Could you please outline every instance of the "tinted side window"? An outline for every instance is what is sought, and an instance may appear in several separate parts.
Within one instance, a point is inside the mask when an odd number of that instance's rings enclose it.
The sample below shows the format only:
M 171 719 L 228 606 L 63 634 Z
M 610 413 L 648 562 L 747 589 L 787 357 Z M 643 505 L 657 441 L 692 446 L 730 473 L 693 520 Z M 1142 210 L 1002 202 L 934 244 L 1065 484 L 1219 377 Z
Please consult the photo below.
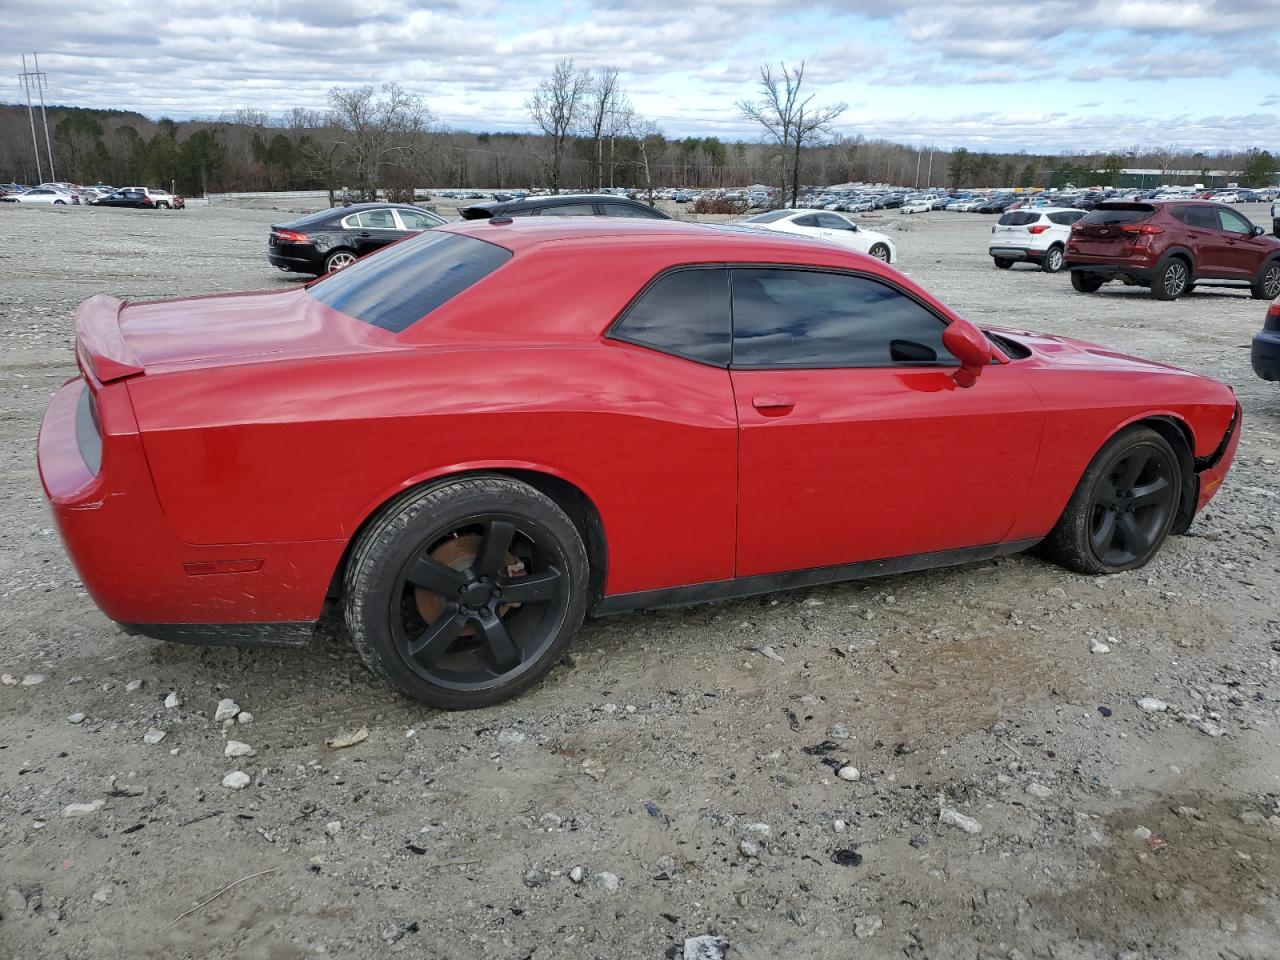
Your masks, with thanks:
M 653 219 L 660 218 L 658 213 L 647 208 L 640 208 L 623 204 L 602 204 L 601 207 L 605 216 L 618 217 Z
M 797 217 L 792 221 L 795 226 L 816 228 L 820 224 L 816 215 L 807 215 L 805 216 Z
M 1073 211 L 1071 212 L 1063 212 L 1051 213 L 1047 215 L 1051 222 L 1061 225 L 1071 225 L 1084 216 L 1084 211 Z
M 1252 225 L 1242 216 L 1232 211 L 1221 209 L 1216 211 L 1223 231 L 1235 233 L 1248 234 L 1252 233 Z
M 509 250 L 491 243 L 452 234 L 426 231 L 358 261 L 308 287 L 308 295 L 332 308 L 359 320 L 398 333 L 493 272 L 512 256 Z
M 825 229 L 844 230 L 850 230 L 850 223 L 842 218 L 830 213 L 816 214 L 818 226 Z
M 917 302 L 887 284 L 866 277 L 788 269 L 738 269 L 732 271 L 733 357 L 734 366 L 798 366 L 802 367 L 885 366 L 906 359 L 920 360 L 921 351 L 896 349 L 894 341 L 906 341 L 926 348 L 938 362 L 957 363 L 941 343 L 945 322 Z
M 425 230 L 435 225 L 435 222 L 428 217 L 425 213 L 404 209 L 398 209 L 397 213 L 405 228 L 409 230 Z
M 542 208 L 541 216 L 595 216 L 594 204 L 587 203 L 583 204 L 568 204 Z
M 730 361 L 731 325 L 729 303 L 728 271 L 720 268 L 681 270 L 662 276 L 644 291 L 612 329 L 611 336 L 652 347 L 661 351 L 724 367 Z
M 392 211 L 386 209 L 361 212 L 359 216 L 359 222 L 362 227 L 369 228 L 398 229 Z

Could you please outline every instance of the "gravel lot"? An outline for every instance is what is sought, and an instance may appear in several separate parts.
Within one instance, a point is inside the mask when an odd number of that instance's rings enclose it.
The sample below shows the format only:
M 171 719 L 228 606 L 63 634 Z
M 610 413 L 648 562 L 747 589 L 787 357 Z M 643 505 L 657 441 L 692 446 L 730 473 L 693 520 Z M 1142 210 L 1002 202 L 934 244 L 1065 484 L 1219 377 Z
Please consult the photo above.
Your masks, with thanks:
M 266 225 L 291 216 L 268 208 L 196 207 L 180 212 L 0 207 L 0 592 L 4 613 L 0 731 L 0 957 L 113 958 L 661 958 L 681 955 L 686 937 L 723 936 L 731 958 L 1271 958 L 1280 956 L 1279 569 L 1280 389 L 1252 378 L 1246 349 L 1265 309 L 1244 292 L 1203 289 L 1171 305 L 1114 285 L 1091 297 L 1027 266 L 998 272 L 985 254 L 990 218 L 953 214 L 866 218 L 870 227 L 895 230 L 904 269 L 973 320 L 1080 335 L 1232 383 L 1247 416 L 1235 469 L 1207 513 L 1145 570 L 1106 579 L 1080 578 L 1031 557 L 588 623 L 567 662 L 523 699 L 481 713 L 428 713 L 378 684 L 332 624 L 303 652 L 200 649 L 123 636 L 85 597 L 50 525 L 34 466 L 35 435 L 48 395 L 73 372 L 71 311 L 97 291 L 138 298 L 297 284 L 265 263 Z M 214 714 L 227 697 L 253 716 L 219 722 Z M 367 740 L 335 750 L 325 740 L 364 727 Z M 221 785 L 237 769 L 250 781 L 238 792 Z M 250 756 L 225 758 L 228 741 L 247 743 Z M 1135 701 L 1158 697 L 1168 708 L 1146 713 Z M 835 774 L 845 761 L 861 771 L 853 782 Z

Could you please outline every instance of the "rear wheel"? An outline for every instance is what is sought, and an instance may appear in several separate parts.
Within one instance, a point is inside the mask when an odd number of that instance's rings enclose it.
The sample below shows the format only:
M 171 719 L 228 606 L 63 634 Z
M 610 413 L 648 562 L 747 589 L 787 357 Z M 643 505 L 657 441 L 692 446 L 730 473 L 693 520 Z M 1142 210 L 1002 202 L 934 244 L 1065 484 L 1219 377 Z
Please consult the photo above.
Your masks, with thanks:
M 549 498 L 523 483 L 502 477 L 473 477 L 433 486 L 394 503 L 359 539 L 346 572 L 346 621 L 358 649 L 370 668 L 408 696 L 440 709 L 469 709 L 491 705 L 517 695 L 536 683 L 557 663 L 580 627 L 586 608 L 588 564 L 582 539 L 571 519 Z
M 1262 299 L 1273 300 L 1280 296 L 1280 261 L 1273 260 L 1265 263 L 1258 277 L 1251 286 L 1252 296 L 1256 299 Z
M 1045 555 L 1067 568 L 1086 574 L 1109 574 L 1144 566 L 1168 537 L 1180 500 L 1183 478 L 1176 453 L 1162 436 L 1149 428 L 1137 427 L 1126 431 L 1109 441 L 1090 464 L 1056 526 L 1042 545 Z
M 1044 255 L 1041 262 L 1041 267 L 1044 272 L 1053 273 L 1057 273 L 1062 269 L 1064 261 L 1064 256 L 1062 248 L 1055 246 L 1049 249 Z
M 869 255 L 884 262 L 888 263 L 890 259 L 890 252 L 888 246 L 882 243 L 876 243 L 868 251 Z
M 1073 270 L 1071 273 L 1071 280 L 1073 288 L 1078 292 L 1091 293 L 1098 292 L 1104 280 L 1096 275 L 1081 271 Z
M 356 258 L 355 254 L 347 250 L 340 250 L 329 254 L 324 261 L 325 273 L 331 273 L 336 272 L 346 267 L 355 262 Z
M 1001 257 L 994 257 L 993 260 L 996 267 L 1000 269 L 1010 269 L 1012 266 L 1014 261 L 1012 259 Z
M 1158 270 L 1151 287 L 1153 297 L 1158 300 L 1167 301 L 1174 300 L 1186 293 L 1191 282 L 1190 271 L 1187 262 L 1177 256 L 1166 261 Z

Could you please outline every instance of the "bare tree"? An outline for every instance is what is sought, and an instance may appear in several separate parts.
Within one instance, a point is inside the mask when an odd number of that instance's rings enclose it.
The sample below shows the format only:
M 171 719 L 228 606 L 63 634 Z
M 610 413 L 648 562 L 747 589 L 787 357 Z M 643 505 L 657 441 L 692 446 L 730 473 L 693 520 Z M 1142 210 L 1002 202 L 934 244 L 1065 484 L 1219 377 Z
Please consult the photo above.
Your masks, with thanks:
M 779 168 L 781 205 L 786 206 L 788 169 L 791 174 L 791 206 L 795 206 L 798 198 L 802 147 L 816 143 L 829 129 L 830 125 L 848 106 L 843 103 L 823 108 L 812 104 L 815 94 L 803 95 L 802 90 L 805 65 L 803 61 L 794 70 L 781 62 L 779 75 L 775 76 L 770 65 L 760 68 L 759 101 L 739 101 L 737 105 L 742 118 L 761 124 L 768 140 L 779 147 L 782 159 Z
M 556 63 L 551 75 L 540 82 L 532 98 L 526 102 L 526 107 L 534 121 L 551 142 L 551 161 L 546 165 L 552 191 L 559 192 L 565 148 L 578 121 L 589 83 L 589 75 L 577 72 L 571 59 L 562 59 Z
M 651 158 L 667 144 L 658 125 L 655 121 L 642 118 L 632 112 L 627 117 L 627 134 L 636 140 L 640 158 L 639 165 L 643 175 L 643 182 L 650 207 L 655 206 Z
M 584 99 L 585 133 L 592 141 L 593 153 L 594 179 L 597 191 L 604 186 L 604 141 L 609 139 L 611 152 L 614 138 L 627 130 L 631 105 L 622 90 L 617 68 L 606 68 L 591 76 Z M 610 178 L 612 182 L 612 156 L 610 162 Z
M 335 143 L 342 147 L 358 190 L 371 199 L 376 198 L 379 183 L 389 167 L 397 167 L 406 172 L 413 171 L 425 135 L 431 128 L 433 118 L 423 99 L 407 92 L 396 83 L 390 82 L 381 87 L 381 95 L 372 85 L 351 89 L 334 88 L 329 91 L 331 122 L 341 133 Z

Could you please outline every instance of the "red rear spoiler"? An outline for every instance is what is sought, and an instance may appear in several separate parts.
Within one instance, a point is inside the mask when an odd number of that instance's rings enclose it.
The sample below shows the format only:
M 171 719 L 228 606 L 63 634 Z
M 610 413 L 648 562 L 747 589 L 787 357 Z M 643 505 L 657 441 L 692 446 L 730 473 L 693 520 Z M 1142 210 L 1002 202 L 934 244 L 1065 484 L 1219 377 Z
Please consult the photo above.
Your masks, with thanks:
M 75 328 L 77 340 L 77 362 L 85 376 L 95 379 L 101 384 L 144 373 L 144 369 L 125 341 L 119 326 L 119 315 L 125 305 L 125 301 L 103 294 L 99 294 L 83 302 L 75 311 Z

